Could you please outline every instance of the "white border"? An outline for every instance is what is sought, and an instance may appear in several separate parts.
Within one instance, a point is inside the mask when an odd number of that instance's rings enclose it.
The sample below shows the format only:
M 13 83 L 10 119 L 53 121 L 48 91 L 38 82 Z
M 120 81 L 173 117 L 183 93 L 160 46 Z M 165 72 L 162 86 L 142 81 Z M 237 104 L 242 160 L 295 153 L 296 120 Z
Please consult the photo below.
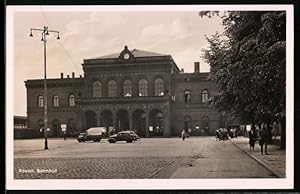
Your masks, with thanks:
M 22 180 L 13 180 L 13 129 L 13 97 L 13 71 L 13 35 L 14 13 L 20 11 L 40 12 L 40 6 L 6 6 L 6 13 L 6 79 L 6 157 L 6 188 L 20 190 L 25 189 L 38 190 L 45 189 L 49 190 L 60 189 L 73 189 L 77 190 L 82 189 L 99 189 L 104 190 L 113 189 L 117 190 L 138 189 L 148 190 L 155 189 L 170 189 L 174 190 L 191 189 L 262 189 L 293 189 L 294 185 L 294 105 L 294 25 L 294 10 L 293 5 L 164 5 L 156 6 L 152 5 L 142 6 L 139 5 L 135 6 L 42 6 L 44 11 L 140 11 L 199 11 L 203 10 L 222 11 L 241 10 L 239 11 L 268 10 L 286 10 L 287 22 L 287 37 L 286 44 L 287 48 L 286 65 L 286 100 L 286 116 L 287 120 L 286 125 L 286 135 L 287 139 L 286 152 L 286 178 L 270 179 L 190 179 L 72 179 Z

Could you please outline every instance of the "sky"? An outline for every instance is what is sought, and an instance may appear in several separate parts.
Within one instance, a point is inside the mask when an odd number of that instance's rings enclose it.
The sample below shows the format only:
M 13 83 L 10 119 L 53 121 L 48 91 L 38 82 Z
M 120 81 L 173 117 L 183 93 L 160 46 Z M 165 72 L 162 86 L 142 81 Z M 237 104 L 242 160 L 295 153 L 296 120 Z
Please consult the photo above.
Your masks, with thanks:
M 43 45 L 40 32 L 33 31 L 33 37 L 29 37 L 30 32 L 30 28 L 43 28 L 43 26 L 48 26 L 50 30 L 56 30 L 60 32 L 60 40 L 56 40 L 56 34 L 49 34 L 47 44 L 47 78 L 59 78 L 61 71 L 65 75 L 71 75 L 74 71 L 76 78 L 83 74 L 81 65 L 84 59 L 99 57 L 104 55 L 121 52 L 126 44 L 130 50 L 135 49 L 171 55 L 179 68 L 184 68 L 185 72 L 194 72 L 194 62 L 200 61 L 200 72 L 209 72 L 209 66 L 201 59 L 202 49 L 208 48 L 208 44 L 205 35 L 209 37 L 217 32 L 222 32 L 221 18 L 217 17 L 211 18 L 201 18 L 198 14 L 199 10 L 195 9 L 189 10 L 159 10 L 153 9 L 149 10 L 125 9 L 118 10 L 110 9 L 88 9 L 72 10 L 48 9 L 42 6 L 38 6 L 33 9 L 28 10 L 24 9 L 14 12 L 12 21 L 13 23 L 13 69 L 14 91 L 14 115 L 19 116 L 26 116 L 26 89 L 24 81 L 31 79 L 43 79 L 44 66 L 43 55 Z

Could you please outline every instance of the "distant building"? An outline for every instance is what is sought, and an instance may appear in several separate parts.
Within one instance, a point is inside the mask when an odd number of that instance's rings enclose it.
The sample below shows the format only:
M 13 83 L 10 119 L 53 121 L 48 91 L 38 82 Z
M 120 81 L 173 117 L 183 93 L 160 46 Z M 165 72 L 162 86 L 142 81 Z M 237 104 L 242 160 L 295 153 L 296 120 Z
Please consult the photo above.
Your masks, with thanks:
M 21 116 L 14 116 L 14 127 L 15 129 L 19 128 L 17 129 L 22 129 L 27 128 L 27 117 Z
M 200 63 L 195 61 L 195 73 L 185 73 L 179 69 L 172 56 L 134 49 L 130 51 L 126 45 L 122 52 L 91 59 L 85 59 L 82 65 L 84 76 L 75 77 L 74 73 L 65 77 L 62 72 L 59 79 L 47 79 L 48 93 L 48 125 L 50 129 L 49 136 L 62 136 L 61 124 L 67 124 L 67 134 L 83 131 L 90 127 L 103 126 L 116 131 L 127 130 L 135 130 L 139 135 L 147 137 L 156 136 L 170 137 L 179 135 L 183 129 L 190 131 L 194 135 L 200 135 L 202 131 L 212 136 L 217 128 L 224 127 L 224 119 L 219 112 L 208 107 L 208 100 L 215 90 L 215 83 L 209 79 L 209 73 L 200 73 Z M 27 102 L 28 126 L 38 132 L 43 126 L 44 103 L 43 90 L 43 79 L 25 81 L 27 92 Z
M 21 116 L 14 116 L 14 137 L 15 139 L 32 138 L 37 136 L 38 135 L 37 131 L 36 131 L 32 129 L 28 128 L 27 123 L 27 117 Z

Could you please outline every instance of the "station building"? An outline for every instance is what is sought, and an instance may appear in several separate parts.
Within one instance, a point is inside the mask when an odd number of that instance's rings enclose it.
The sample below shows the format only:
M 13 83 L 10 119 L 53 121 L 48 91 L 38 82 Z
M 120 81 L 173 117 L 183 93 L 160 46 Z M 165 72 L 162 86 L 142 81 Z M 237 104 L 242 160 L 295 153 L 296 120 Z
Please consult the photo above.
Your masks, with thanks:
M 208 100 L 215 91 L 216 85 L 209 77 L 209 73 L 201 73 L 199 61 L 194 63 L 194 73 L 186 73 L 178 67 L 171 55 L 167 55 L 134 49 L 130 51 L 126 45 L 122 52 L 91 59 L 84 59 L 82 66 L 84 74 L 77 77 L 73 72 L 71 76 L 64 77 L 63 72 L 58 79 L 47 79 L 48 96 L 48 127 L 50 128 L 49 137 L 62 136 L 61 124 L 67 124 L 67 134 L 82 132 L 91 127 L 101 126 L 116 132 L 124 130 L 133 130 L 142 137 L 161 136 L 165 137 L 176 136 L 184 129 L 192 135 L 215 135 L 215 130 L 226 125 L 226 120 L 222 115 L 208 106 Z M 35 130 L 39 130 L 43 127 L 44 115 L 43 79 L 25 80 L 27 91 L 27 126 Z

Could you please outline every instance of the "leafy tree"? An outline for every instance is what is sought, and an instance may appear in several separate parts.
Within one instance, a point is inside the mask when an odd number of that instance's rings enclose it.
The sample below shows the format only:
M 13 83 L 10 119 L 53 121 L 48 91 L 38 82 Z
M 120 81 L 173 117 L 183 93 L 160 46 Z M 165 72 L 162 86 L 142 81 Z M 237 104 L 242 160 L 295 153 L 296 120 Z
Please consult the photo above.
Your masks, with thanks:
M 209 47 L 203 51 L 202 57 L 211 66 L 211 78 L 215 80 L 217 85 L 217 91 L 210 101 L 212 107 L 216 108 L 231 118 L 243 123 L 271 123 L 278 120 L 275 115 L 285 109 L 285 73 L 286 62 L 285 58 L 286 52 L 286 13 L 283 11 L 234 11 L 230 12 L 226 12 L 222 15 L 218 12 L 200 12 L 200 16 L 212 17 L 218 15 L 223 18 L 224 33 L 217 33 L 210 38 L 206 37 Z

